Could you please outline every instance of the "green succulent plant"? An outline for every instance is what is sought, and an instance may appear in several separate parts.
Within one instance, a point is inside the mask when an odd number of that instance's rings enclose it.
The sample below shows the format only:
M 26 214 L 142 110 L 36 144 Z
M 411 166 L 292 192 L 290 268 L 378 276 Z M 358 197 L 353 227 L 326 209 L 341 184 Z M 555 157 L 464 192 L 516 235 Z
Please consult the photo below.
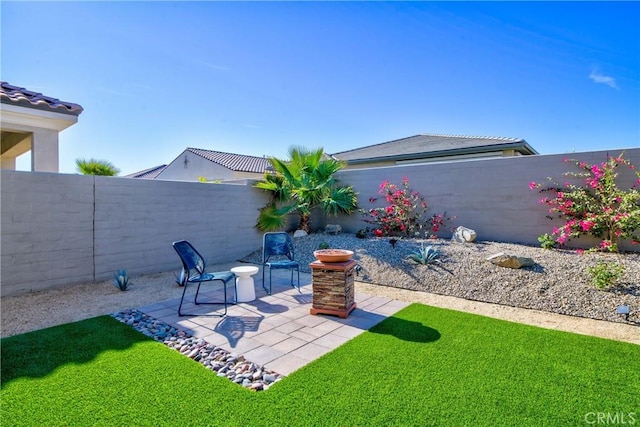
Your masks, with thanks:
M 125 269 L 121 269 L 116 272 L 114 272 L 114 278 L 113 282 L 115 287 L 122 291 L 126 291 L 131 284 L 132 284 L 129 280 L 129 278 Z
M 425 247 L 422 243 L 421 247 L 414 252 L 408 256 L 409 259 L 419 264 L 425 265 L 430 264 L 436 263 L 440 263 L 442 261 L 439 259 L 440 253 L 438 250 L 433 248 L 433 246 L 429 246 Z

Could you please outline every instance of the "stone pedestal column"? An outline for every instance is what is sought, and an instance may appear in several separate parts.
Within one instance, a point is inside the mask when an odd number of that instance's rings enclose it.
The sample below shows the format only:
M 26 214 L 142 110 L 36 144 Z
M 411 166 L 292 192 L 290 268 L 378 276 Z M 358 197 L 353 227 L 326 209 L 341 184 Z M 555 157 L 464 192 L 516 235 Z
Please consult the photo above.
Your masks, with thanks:
M 338 316 L 345 319 L 356 306 L 354 299 L 354 275 L 356 263 L 353 259 L 346 262 L 336 263 L 325 263 L 318 261 L 311 263 L 312 275 L 313 300 L 310 314 L 329 314 Z

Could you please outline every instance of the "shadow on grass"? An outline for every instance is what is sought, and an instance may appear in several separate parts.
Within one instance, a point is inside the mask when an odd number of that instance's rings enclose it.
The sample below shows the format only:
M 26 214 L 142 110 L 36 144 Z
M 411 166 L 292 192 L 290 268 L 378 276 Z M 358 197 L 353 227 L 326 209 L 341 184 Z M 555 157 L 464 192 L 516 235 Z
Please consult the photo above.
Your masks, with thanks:
M 139 343 L 154 340 L 139 333 L 132 328 L 109 316 L 101 316 L 94 318 L 57 326 L 6 338 L 0 339 L 1 351 L 0 358 L 1 368 L 0 382 L 3 389 L 11 381 L 22 378 L 41 378 L 48 375 L 60 367 L 70 364 L 84 364 L 92 361 L 103 352 L 117 350 L 126 350 Z
M 440 339 L 441 335 L 439 331 L 416 321 L 412 321 L 396 317 L 390 317 L 368 330 L 372 333 L 390 335 L 395 337 L 404 341 L 423 343 L 435 342 Z

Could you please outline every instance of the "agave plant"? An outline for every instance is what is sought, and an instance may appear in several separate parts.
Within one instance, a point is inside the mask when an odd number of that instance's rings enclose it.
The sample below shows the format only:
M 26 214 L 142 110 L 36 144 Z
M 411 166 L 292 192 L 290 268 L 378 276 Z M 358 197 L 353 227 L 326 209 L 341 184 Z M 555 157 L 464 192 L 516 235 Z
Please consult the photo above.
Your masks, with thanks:
M 425 247 L 423 243 L 422 243 L 420 248 L 413 253 L 408 256 L 409 259 L 417 263 L 425 265 L 434 263 L 438 263 L 442 262 L 438 259 L 440 255 L 438 250 L 433 248 L 433 246 L 429 246 Z
M 114 273 L 114 278 L 113 282 L 115 287 L 116 287 L 122 291 L 126 291 L 131 284 L 129 281 L 129 278 L 125 269 L 122 269 Z

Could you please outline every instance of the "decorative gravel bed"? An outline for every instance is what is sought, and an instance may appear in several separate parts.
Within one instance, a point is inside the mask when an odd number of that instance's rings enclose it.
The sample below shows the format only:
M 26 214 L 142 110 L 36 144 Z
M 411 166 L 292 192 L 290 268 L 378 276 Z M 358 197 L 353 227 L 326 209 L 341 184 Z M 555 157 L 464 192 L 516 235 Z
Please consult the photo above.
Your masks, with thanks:
M 302 271 L 311 272 L 309 264 L 314 261 L 313 253 L 324 242 L 331 248 L 353 250 L 355 259 L 361 268 L 356 277 L 358 281 L 405 289 L 423 291 L 481 301 L 581 317 L 625 323 L 640 324 L 640 253 L 613 254 L 603 253 L 587 253 L 579 254 L 572 250 L 547 250 L 537 247 L 519 244 L 482 241 L 471 243 L 456 243 L 442 239 L 400 239 L 392 246 L 387 238 L 371 238 L 359 239 L 353 234 L 330 235 L 321 233 L 316 233 L 294 239 L 296 259 L 300 261 Z M 608 262 L 618 262 L 625 266 L 625 273 L 617 287 L 600 290 L 593 286 L 587 268 L 601 260 Z M 486 261 L 487 257 L 500 252 L 531 258 L 537 263 L 531 267 L 516 269 L 503 268 Z M 408 260 L 408 255 L 417 250 L 421 244 L 432 246 L 440 251 L 442 264 L 420 265 Z M 244 257 L 241 261 L 261 264 L 261 248 Z M 615 310 L 622 305 L 628 305 L 632 308 L 628 321 Z
M 274 383 L 280 380 L 283 376 L 271 370 L 266 369 L 262 366 L 246 360 L 243 356 L 232 353 L 208 343 L 203 339 L 195 338 L 185 331 L 176 328 L 135 309 L 120 311 L 111 315 L 116 319 L 132 327 L 143 334 L 163 343 L 184 355 L 202 364 L 209 369 L 217 373 L 218 377 L 224 377 L 248 389 L 257 391 L 266 390 Z

